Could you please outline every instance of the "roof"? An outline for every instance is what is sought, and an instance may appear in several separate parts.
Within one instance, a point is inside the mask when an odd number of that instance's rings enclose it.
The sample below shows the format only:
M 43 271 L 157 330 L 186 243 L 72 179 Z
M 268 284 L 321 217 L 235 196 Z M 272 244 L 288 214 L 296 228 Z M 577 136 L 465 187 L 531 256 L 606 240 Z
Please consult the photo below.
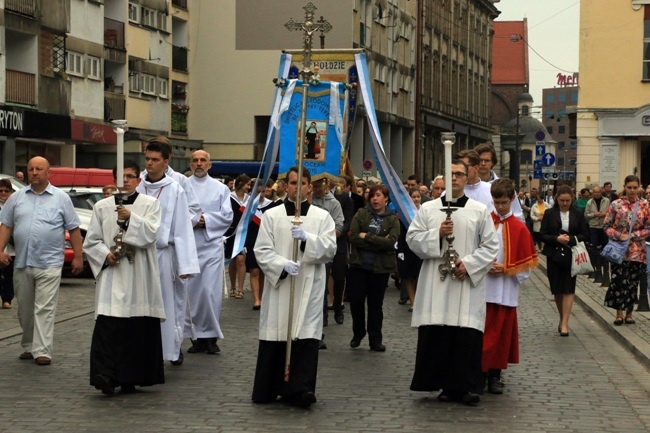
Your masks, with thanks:
M 527 39 L 527 20 L 525 17 L 523 21 L 494 21 L 493 26 L 494 32 L 492 54 L 492 78 L 491 83 L 496 85 L 511 84 L 529 84 L 529 75 L 528 52 L 526 41 Z M 522 39 L 514 42 L 510 39 L 512 35 L 520 35 Z

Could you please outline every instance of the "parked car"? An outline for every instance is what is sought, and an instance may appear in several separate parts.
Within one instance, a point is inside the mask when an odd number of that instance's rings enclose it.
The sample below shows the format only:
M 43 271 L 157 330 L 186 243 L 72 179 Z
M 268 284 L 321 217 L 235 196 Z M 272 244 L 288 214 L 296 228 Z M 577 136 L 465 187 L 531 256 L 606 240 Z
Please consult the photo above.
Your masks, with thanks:
M 66 229 L 65 234 L 65 248 L 64 255 L 63 276 L 68 278 L 74 276 L 71 271 L 72 269 L 72 261 L 74 254 L 70 240 L 69 232 Z M 82 238 L 84 240 L 88 229 L 92 215 L 92 210 L 81 208 L 74 208 L 80 220 L 80 226 L 79 226 Z M 84 266 L 83 272 L 77 276 L 84 277 L 92 277 L 92 272 L 84 254 L 83 258 Z
M 10 180 L 12 184 L 14 191 L 14 192 L 25 187 L 27 185 L 14 177 L 10 175 L 4 174 L 0 174 L 0 178 L 6 178 Z
M 81 208 L 91 210 L 93 209 L 95 203 L 103 198 L 102 188 L 94 187 L 88 187 L 78 188 L 70 187 L 69 189 L 65 187 L 59 187 L 69 195 L 75 208 Z

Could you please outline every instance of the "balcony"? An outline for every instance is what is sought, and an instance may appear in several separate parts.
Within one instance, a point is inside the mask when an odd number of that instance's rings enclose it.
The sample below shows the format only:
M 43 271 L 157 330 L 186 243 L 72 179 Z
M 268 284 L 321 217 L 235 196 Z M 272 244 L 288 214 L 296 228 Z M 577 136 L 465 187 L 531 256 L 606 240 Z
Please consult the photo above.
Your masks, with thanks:
M 114 20 L 109 18 L 104 18 L 104 47 L 111 48 L 121 50 L 125 50 L 124 33 L 125 35 L 124 27 L 124 23 L 119 21 Z
M 187 133 L 187 112 L 179 112 L 173 111 L 171 115 L 171 127 L 172 133 L 181 133 L 183 134 Z
M 114 119 L 126 119 L 125 108 L 125 95 L 113 92 L 105 91 L 104 95 L 105 99 L 105 120 Z
M 179 71 L 187 72 L 187 64 L 188 50 L 186 47 L 182 47 L 172 46 L 172 69 Z
M 34 106 L 36 105 L 36 75 L 34 74 L 6 69 L 6 102 Z
M 184 9 L 187 9 L 187 0 L 172 0 L 172 4 L 175 6 L 177 6 Z
M 36 0 L 5 0 L 5 10 L 8 11 L 14 12 L 31 17 L 35 17 L 36 7 Z

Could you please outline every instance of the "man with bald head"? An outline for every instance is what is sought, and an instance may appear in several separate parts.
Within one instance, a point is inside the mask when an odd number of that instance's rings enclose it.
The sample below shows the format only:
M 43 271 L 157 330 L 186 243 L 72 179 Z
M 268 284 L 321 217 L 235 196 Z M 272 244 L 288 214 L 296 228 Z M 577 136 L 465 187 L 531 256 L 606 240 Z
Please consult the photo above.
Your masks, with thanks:
M 18 308 L 18 319 L 23 332 L 21 345 L 24 351 L 19 357 L 22 361 L 34 359 L 37 365 L 50 365 L 52 356 L 54 319 L 64 257 L 65 230 L 69 231 L 74 257 L 72 263 L 72 274 L 78 274 L 83 270 L 82 247 L 82 240 L 79 227 L 80 223 L 70 198 L 67 194 L 49 183 L 49 162 L 43 157 L 34 157 L 29 162 L 27 168 L 30 186 L 20 190 L 10 196 L 0 214 L 0 251 L 4 251 L 12 234 L 16 251 L 14 275 L 14 283 Z M 5 266 L 9 263 L 9 255 L 0 252 L 0 265 Z
M 222 300 L 224 268 L 224 250 L 222 238 L 233 221 L 233 212 L 230 203 L 230 189 L 225 185 L 207 175 L 211 165 L 210 155 L 205 150 L 196 150 L 192 155 L 190 162 L 191 176 L 189 182 L 196 195 L 200 209 L 200 217 L 193 230 L 201 273 L 188 281 L 187 286 L 189 301 L 188 309 L 190 317 L 186 318 L 184 337 L 196 337 L 187 353 L 199 353 L 216 354 L 220 352 L 217 342 L 223 335 L 220 325 L 220 315 Z M 195 327 L 193 336 L 192 325 Z

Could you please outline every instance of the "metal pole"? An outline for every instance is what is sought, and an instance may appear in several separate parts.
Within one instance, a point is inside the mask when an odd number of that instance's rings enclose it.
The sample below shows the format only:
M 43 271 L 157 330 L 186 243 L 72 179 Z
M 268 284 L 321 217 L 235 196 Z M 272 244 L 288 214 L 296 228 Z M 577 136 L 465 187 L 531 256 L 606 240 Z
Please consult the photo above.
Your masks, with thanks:
M 303 68 L 301 72 L 303 96 L 301 110 L 301 121 L 298 147 L 298 181 L 296 199 L 296 210 L 292 224 L 296 226 L 302 224 L 301 218 L 301 191 L 302 187 L 304 155 L 303 148 L 305 140 L 309 86 L 310 77 L 314 74 L 311 70 L 312 34 L 320 30 L 324 42 L 324 33 L 330 32 L 332 25 L 321 17 L 318 22 L 314 22 L 314 12 L 317 8 L 310 2 L 304 7 L 305 13 L 305 23 L 299 23 L 291 19 L 284 25 L 289 31 L 298 30 L 304 31 Z M 295 286 L 296 278 L 291 275 L 290 282 L 289 313 L 287 327 L 287 341 L 285 355 L 284 381 L 288 382 L 290 378 L 291 362 L 291 354 L 293 319 L 293 311 L 295 295 Z M 293 244 L 292 259 L 295 263 L 298 259 L 299 240 L 294 238 Z

